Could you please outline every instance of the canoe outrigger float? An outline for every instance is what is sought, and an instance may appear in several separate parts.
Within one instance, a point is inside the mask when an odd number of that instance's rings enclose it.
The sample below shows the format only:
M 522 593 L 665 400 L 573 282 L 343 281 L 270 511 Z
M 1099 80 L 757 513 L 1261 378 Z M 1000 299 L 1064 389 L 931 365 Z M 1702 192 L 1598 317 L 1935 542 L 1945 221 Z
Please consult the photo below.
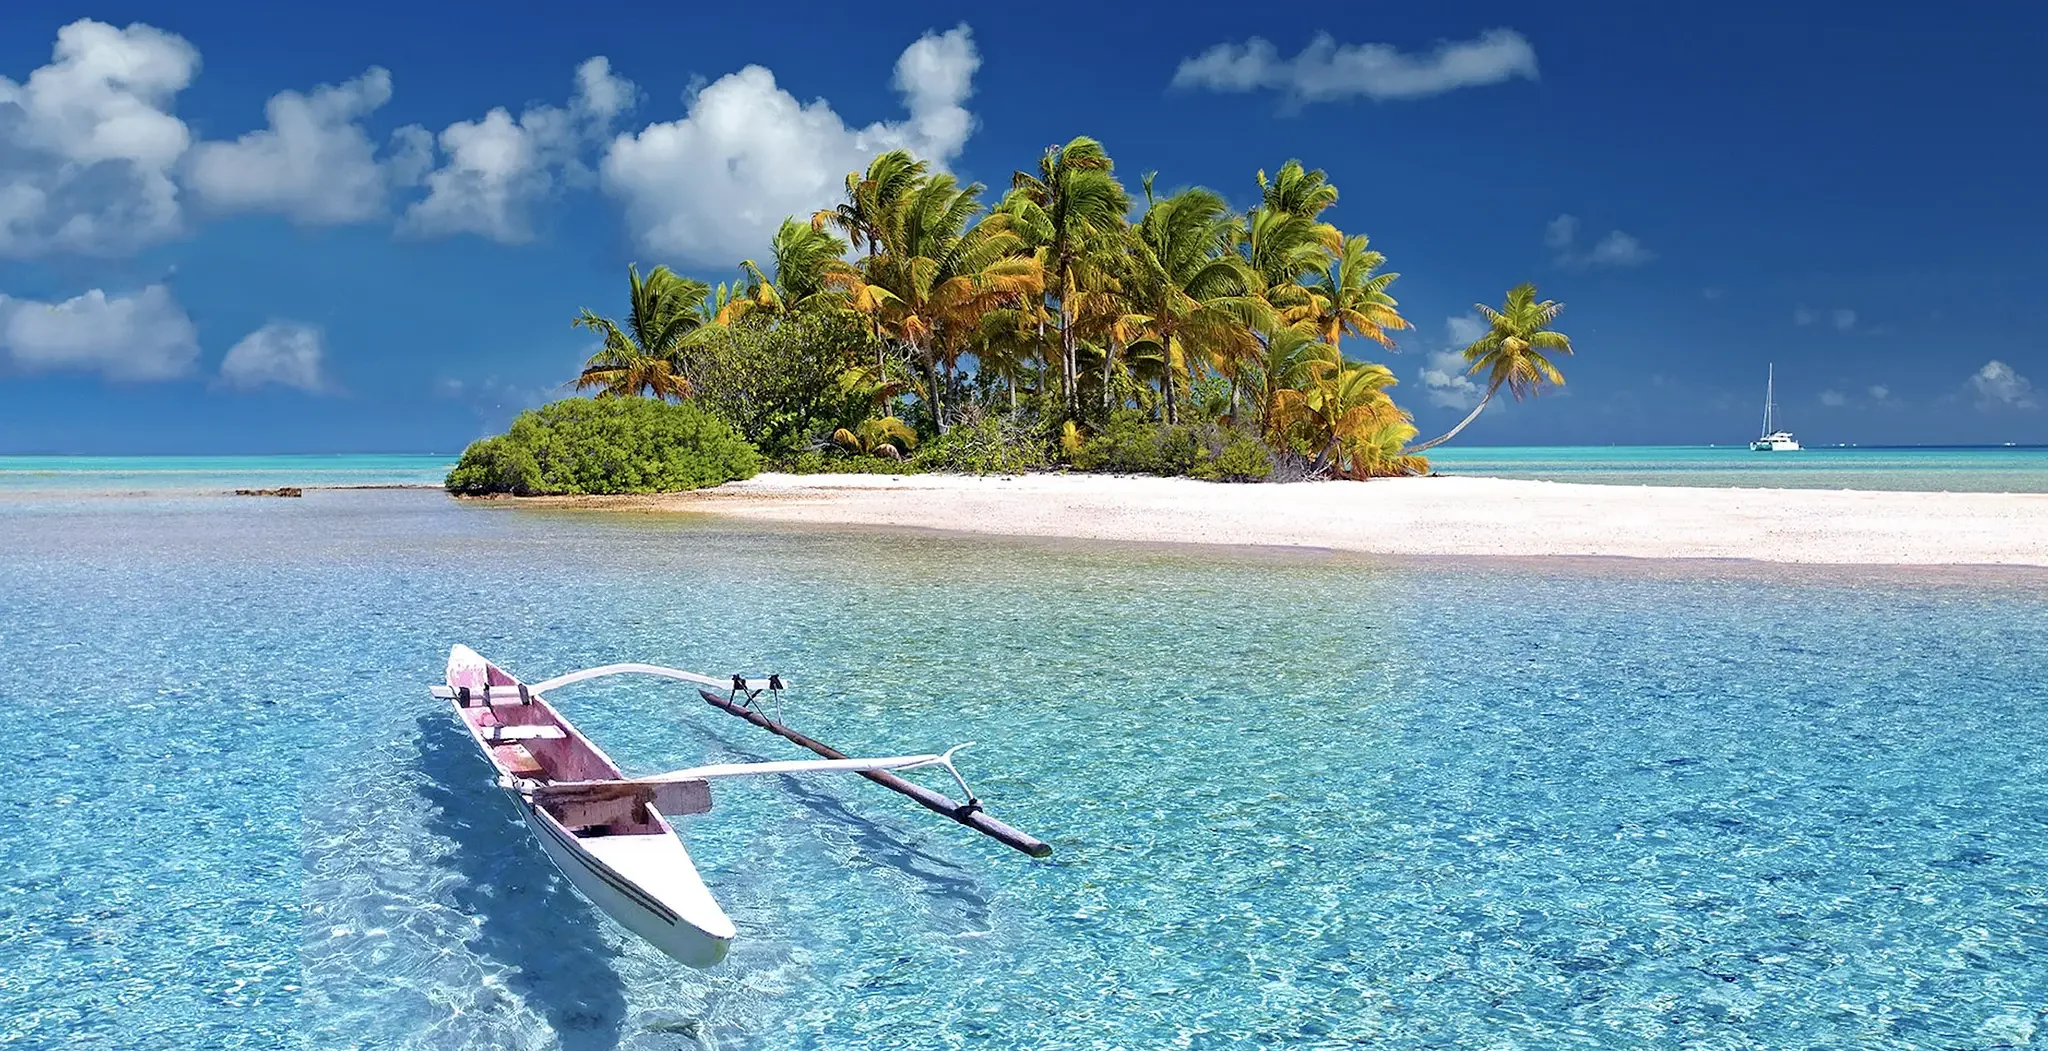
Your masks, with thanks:
M 706 887 L 665 815 L 701 814 L 711 809 L 709 782 L 716 778 L 837 772 L 856 773 L 1033 857 L 1049 856 L 1051 846 L 988 816 L 952 762 L 961 745 L 940 753 L 854 759 L 783 726 L 759 708 L 764 693 L 779 699 L 783 684 L 779 677 L 721 679 L 649 664 L 615 664 L 573 672 L 533 684 L 523 683 L 464 645 L 451 648 L 444 685 L 430 687 L 434 696 L 448 700 L 498 775 L 497 784 L 511 795 L 548 856 L 586 898 L 629 930 L 686 966 L 709 967 L 724 958 L 736 933 L 733 924 Z M 705 702 L 823 756 L 815 760 L 715 764 L 632 778 L 543 698 L 543 694 L 573 684 L 619 674 L 651 675 L 696 684 Z M 900 778 L 895 771 L 942 767 L 963 790 L 965 803 Z M 701 687 L 727 689 L 725 697 Z

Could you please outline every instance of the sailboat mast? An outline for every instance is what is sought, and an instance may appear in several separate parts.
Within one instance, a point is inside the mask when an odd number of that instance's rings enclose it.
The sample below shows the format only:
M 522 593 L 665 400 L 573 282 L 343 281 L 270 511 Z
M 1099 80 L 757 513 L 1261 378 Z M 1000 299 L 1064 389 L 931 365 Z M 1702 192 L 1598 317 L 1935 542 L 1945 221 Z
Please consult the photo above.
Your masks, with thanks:
M 1762 436 L 1768 436 L 1771 432 L 1773 399 L 1774 395 L 1774 363 L 1767 365 L 1767 385 L 1766 402 L 1763 419 Z

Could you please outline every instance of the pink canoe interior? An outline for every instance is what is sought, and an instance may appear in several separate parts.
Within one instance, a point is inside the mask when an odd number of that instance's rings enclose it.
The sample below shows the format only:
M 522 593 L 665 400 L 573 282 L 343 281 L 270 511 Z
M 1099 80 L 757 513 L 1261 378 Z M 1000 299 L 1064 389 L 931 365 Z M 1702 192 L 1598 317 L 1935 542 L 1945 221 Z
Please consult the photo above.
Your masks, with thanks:
M 623 778 L 623 772 L 605 754 L 559 715 L 547 701 L 534 696 L 522 704 L 517 678 L 478 658 L 478 664 L 450 664 L 447 679 L 450 688 L 470 687 L 471 696 L 467 706 L 458 698 L 454 702 L 463 720 L 502 773 L 530 781 L 597 781 Z M 665 833 L 670 829 L 659 813 L 646 806 L 636 805 L 617 811 L 602 825 L 572 824 L 563 818 L 579 819 L 557 807 L 548 807 L 550 814 L 577 836 Z M 560 736 L 523 738 L 515 742 L 491 743 L 495 727 L 550 727 L 560 731 Z M 484 684 L 490 687 L 489 703 L 484 703 Z

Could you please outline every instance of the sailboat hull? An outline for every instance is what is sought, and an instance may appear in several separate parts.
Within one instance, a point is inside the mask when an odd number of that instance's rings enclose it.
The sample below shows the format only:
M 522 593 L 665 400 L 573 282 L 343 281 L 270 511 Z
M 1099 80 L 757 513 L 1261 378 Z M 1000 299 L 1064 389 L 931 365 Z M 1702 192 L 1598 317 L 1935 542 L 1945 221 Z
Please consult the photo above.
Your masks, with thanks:
M 1773 429 L 1774 402 L 1774 364 L 1767 372 L 1766 399 L 1760 436 L 1748 445 L 1752 451 L 1772 452 L 1799 451 L 1801 447 L 1791 432 Z

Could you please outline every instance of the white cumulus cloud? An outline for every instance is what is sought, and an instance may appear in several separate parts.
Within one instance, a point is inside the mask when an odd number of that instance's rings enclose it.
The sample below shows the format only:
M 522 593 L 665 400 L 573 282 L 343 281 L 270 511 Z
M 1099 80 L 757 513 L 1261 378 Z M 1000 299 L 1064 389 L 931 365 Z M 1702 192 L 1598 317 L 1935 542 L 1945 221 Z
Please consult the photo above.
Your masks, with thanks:
M 1465 87 L 1495 84 L 1519 77 L 1535 81 L 1539 75 L 1535 53 L 1528 40 L 1510 28 L 1490 29 L 1470 41 L 1442 42 L 1430 53 L 1405 53 L 1386 43 L 1339 44 L 1328 34 L 1318 34 L 1293 58 L 1282 58 L 1272 43 L 1256 36 L 1241 44 L 1224 42 L 1180 63 L 1171 83 L 1176 88 L 1197 88 L 1223 92 L 1277 91 L 1296 101 L 1311 102 L 1363 97 L 1379 100 L 1426 97 Z
M 1568 213 L 1559 215 L 1545 226 L 1544 244 L 1556 253 L 1557 262 L 1564 266 L 1580 268 L 1596 266 L 1630 267 L 1642 265 L 1656 258 L 1636 237 L 1618 229 L 1609 231 L 1588 250 L 1580 251 L 1577 241 L 1581 223 L 1577 217 Z M 1708 298 L 1718 298 L 1713 293 Z
M 1798 326 L 1808 326 L 1819 323 L 1824 317 L 1831 326 L 1840 331 L 1852 331 L 1855 327 L 1859 316 L 1856 310 L 1848 308 L 1836 308 L 1824 312 L 1801 304 L 1793 311 L 1793 323 Z
M 1880 402 L 1884 402 L 1888 400 L 1890 396 L 1890 392 L 1888 387 L 1884 385 L 1872 385 L 1867 388 L 1868 395 L 1875 401 Z
M 2008 407 L 2022 409 L 2036 408 L 2032 383 L 2003 361 L 1994 359 L 1988 362 L 1968 379 L 1967 387 L 1975 393 L 1980 408 Z
M 429 234 L 470 233 L 504 242 L 519 242 L 532 238 L 530 208 L 561 185 L 587 182 L 591 174 L 581 159 L 585 148 L 609 135 L 612 123 L 635 100 L 637 87 L 612 72 L 608 60 L 600 55 L 584 62 L 576 71 L 576 90 L 567 108 L 545 105 L 528 107 L 516 118 L 505 107 L 494 108 L 479 120 L 455 122 L 436 138 L 444 159 L 423 175 L 427 196 L 408 207 L 403 226 L 411 232 Z M 406 128 L 396 136 L 402 147 L 400 163 L 412 165 L 426 139 L 425 129 Z
M 1619 230 L 1613 230 L 1593 246 L 1588 261 L 1591 265 L 1626 266 L 1642 265 L 1654 258 L 1654 254 L 1644 247 L 1637 238 Z
M 69 369 L 98 371 L 109 379 L 142 381 L 163 380 L 183 374 L 199 354 L 196 331 L 188 316 L 163 285 L 152 285 L 131 296 L 110 296 L 98 288 L 57 304 L 0 296 L 0 347 L 17 367 L 30 371 Z
M 1576 239 L 1579 225 L 1578 218 L 1570 214 L 1560 214 L 1546 226 L 1545 245 L 1561 252 L 1571 249 Z
M 170 111 L 175 95 L 189 84 L 199 64 L 198 51 L 180 37 L 138 23 L 122 28 L 83 18 L 60 29 L 50 63 L 35 70 L 21 83 L 0 76 L 0 256 L 29 257 L 49 253 L 116 254 L 167 238 L 180 229 L 180 208 L 171 170 L 190 143 L 188 128 Z
M 287 386 L 314 393 L 323 393 L 330 389 L 324 370 L 324 349 L 322 333 L 313 326 L 287 321 L 274 321 L 251 333 L 233 346 L 222 361 L 219 378 L 225 385 L 246 390 L 269 385 Z
M 901 53 L 893 84 L 903 96 L 909 119 L 851 128 L 825 99 L 804 103 L 779 87 L 771 70 L 754 64 L 713 81 L 694 94 L 686 117 L 653 124 L 613 140 L 602 164 L 603 186 L 624 205 L 627 223 L 643 246 L 695 264 L 725 265 L 758 252 L 785 216 L 806 216 L 842 194 L 845 173 L 864 167 L 875 154 L 900 147 L 941 164 L 957 156 L 975 124 L 965 106 L 980 59 L 967 25 L 942 33 L 927 33 Z
M 282 213 L 304 224 L 354 223 L 384 215 L 391 177 L 360 121 L 392 98 L 392 83 L 388 71 L 374 66 L 359 77 L 339 85 L 320 85 L 309 96 L 292 90 L 278 93 L 265 105 L 269 127 L 242 135 L 234 142 L 205 142 L 194 147 L 186 161 L 185 183 L 207 203 L 222 211 L 244 210 Z M 394 149 L 412 166 L 412 144 L 402 136 Z
M 1432 404 L 1448 408 L 1468 410 L 1478 404 L 1485 392 L 1484 387 L 1468 374 L 1469 365 L 1462 357 L 1462 349 L 1486 335 L 1488 324 L 1476 315 L 1462 315 L 1448 318 L 1446 324 L 1447 347 L 1431 353 L 1418 375 L 1424 386 L 1426 396 Z
M 1831 389 L 1820 392 L 1819 399 L 1822 404 L 1829 407 L 1840 407 L 1846 404 L 1848 398 L 1840 392 Z

